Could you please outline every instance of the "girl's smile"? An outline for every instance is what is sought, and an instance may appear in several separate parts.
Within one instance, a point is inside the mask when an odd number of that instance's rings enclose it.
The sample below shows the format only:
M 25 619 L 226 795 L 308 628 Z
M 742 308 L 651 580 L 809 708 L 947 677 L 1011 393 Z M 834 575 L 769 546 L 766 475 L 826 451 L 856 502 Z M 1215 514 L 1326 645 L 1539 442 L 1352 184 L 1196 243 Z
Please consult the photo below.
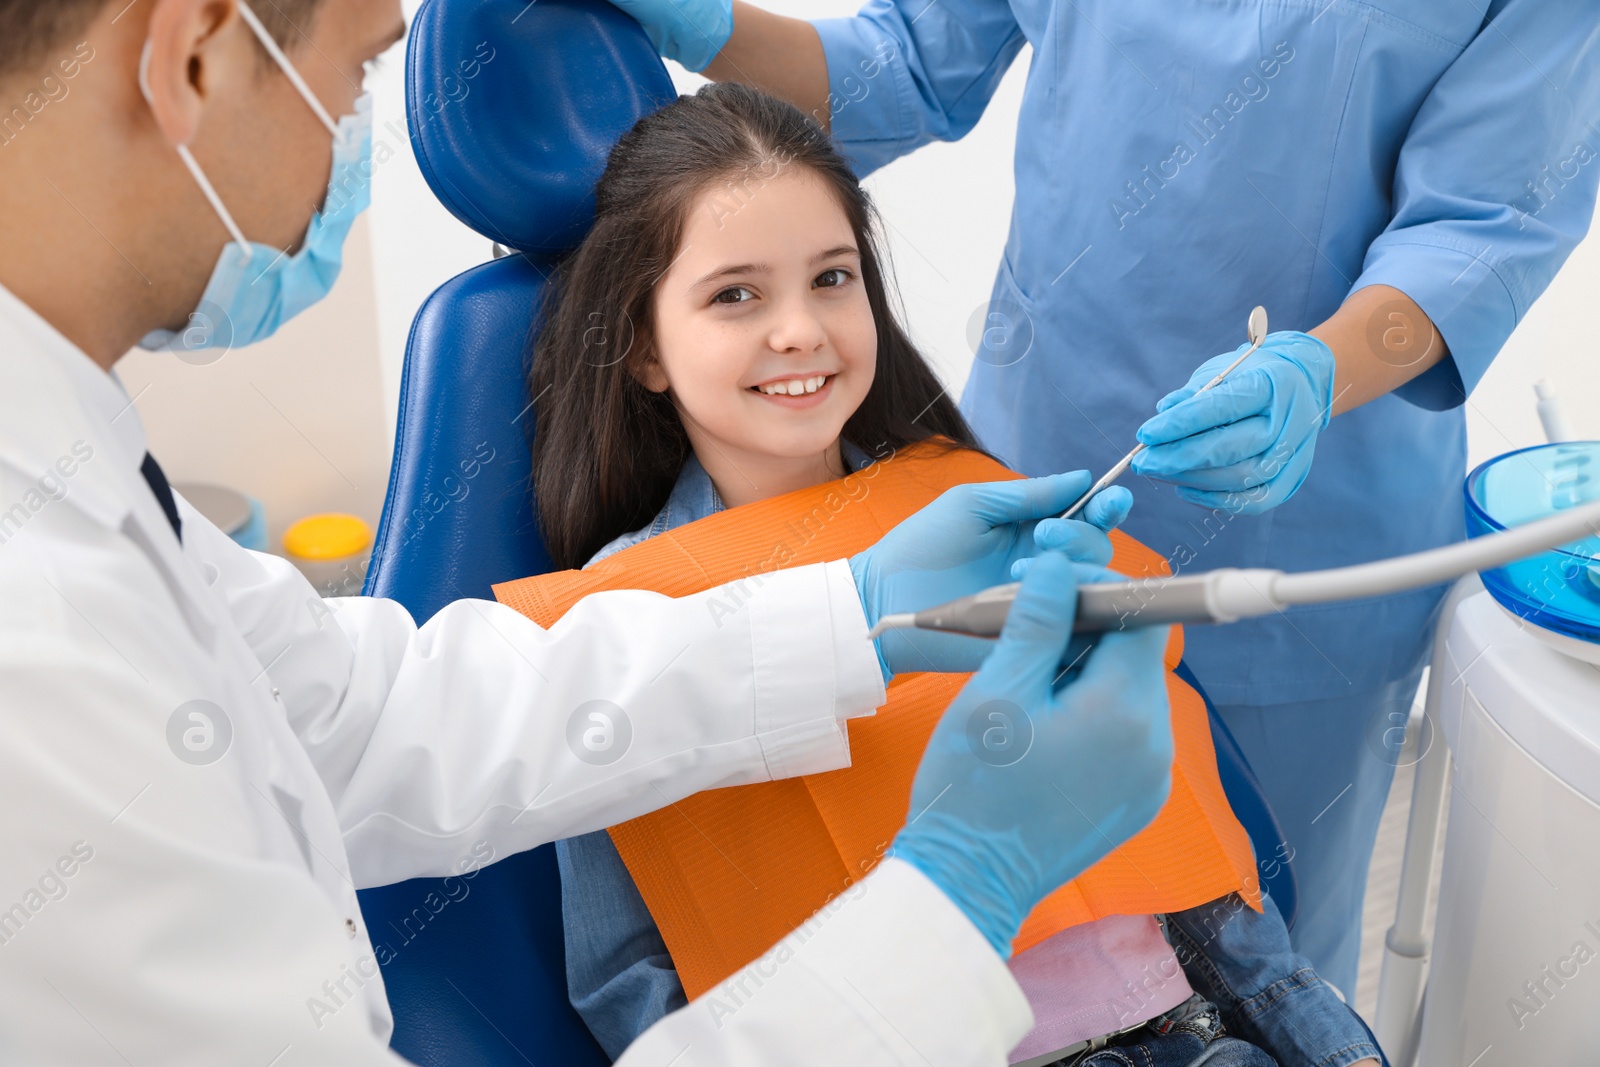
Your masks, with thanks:
M 641 385 L 671 397 L 697 455 L 730 506 L 811 485 L 843 474 L 838 438 L 876 380 L 878 336 L 855 235 L 834 190 L 807 168 L 790 167 L 754 188 L 735 211 L 726 210 L 720 188 L 708 187 L 687 212 L 677 259 L 655 288 L 652 357 L 637 371 Z
M 836 377 L 836 373 L 828 372 L 811 375 L 805 374 L 788 376 L 750 387 L 750 391 L 755 393 L 764 400 L 790 408 L 803 408 L 822 403 L 827 398 L 831 386 Z

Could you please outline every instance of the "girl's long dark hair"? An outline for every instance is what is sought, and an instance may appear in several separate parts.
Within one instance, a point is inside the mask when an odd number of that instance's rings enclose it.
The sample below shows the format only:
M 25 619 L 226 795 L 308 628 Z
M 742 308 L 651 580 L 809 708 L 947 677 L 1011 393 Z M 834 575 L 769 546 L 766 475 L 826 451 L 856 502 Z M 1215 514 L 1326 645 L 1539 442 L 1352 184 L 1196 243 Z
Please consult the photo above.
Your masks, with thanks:
M 692 448 L 670 395 L 649 391 L 631 372 L 653 354 L 653 290 L 677 255 L 687 213 L 703 190 L 720 186 L 735 206 L 783 167 L 805 167 L 825 181 L 850 222 L 860 254 L 861 276 L 877 328 L 876 380 L 842 432 L 848 440 L 878 457 L 938 434 L 966 448 L 979 449 L 970 429 L 900 324 L 890 302 L 878 255 L 879 220 L 868 196 L 821 128 L 790 104 L 737 83 L 712 83 L 642 119 L 619 140 L 596 189 L 596 222 L 584 242 L 560 264 L 547 290 L 532 363 L 531 393 L 538 407 L 532 474 L 546 547 L 558 567 L 579 567 L 609 541 L 648 522 L 663 506 Z

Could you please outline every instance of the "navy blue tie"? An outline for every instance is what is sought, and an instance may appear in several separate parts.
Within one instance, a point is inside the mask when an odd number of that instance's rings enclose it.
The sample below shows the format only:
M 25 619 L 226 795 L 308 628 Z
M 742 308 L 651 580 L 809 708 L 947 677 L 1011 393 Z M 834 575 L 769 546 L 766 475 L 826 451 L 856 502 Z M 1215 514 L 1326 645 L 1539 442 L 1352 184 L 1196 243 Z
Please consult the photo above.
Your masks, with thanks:
M 144 458 L 141 468 L 142 473 L 163 510 L 180 542 L 182 541 L 181 522 L 171 488 L 164 474 L 154 457 L 147 452 Z

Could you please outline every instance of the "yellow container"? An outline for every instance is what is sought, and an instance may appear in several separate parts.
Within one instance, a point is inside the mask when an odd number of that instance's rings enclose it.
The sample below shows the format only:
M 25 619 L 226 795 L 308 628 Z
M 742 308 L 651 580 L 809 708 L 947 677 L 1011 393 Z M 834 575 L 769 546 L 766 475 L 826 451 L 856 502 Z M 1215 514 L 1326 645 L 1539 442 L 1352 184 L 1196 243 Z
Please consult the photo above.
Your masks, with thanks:
M 292 524 L 283 536 L 284 553 L 301 571 L 322 596 L 360 595 L 373 542 L 372 530 L 360 517 L 339 513 L 326 513 L 307 517 Z

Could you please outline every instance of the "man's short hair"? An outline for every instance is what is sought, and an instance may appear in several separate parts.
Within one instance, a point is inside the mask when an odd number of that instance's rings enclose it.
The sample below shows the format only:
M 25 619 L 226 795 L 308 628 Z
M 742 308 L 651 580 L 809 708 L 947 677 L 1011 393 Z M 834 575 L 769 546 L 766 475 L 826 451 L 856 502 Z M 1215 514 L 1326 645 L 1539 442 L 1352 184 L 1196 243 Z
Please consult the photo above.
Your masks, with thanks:
M 127 0 L 0 0 L 0 80 L 31 66 L 48 64 L 53 49 L 69 54 L 88 26 L 102 10 L 112 3 L 125 4 Z M 310 31 L 311 23 L 322 0 L 254 0 L 251 7 L 278 43 L 290 52 Z

